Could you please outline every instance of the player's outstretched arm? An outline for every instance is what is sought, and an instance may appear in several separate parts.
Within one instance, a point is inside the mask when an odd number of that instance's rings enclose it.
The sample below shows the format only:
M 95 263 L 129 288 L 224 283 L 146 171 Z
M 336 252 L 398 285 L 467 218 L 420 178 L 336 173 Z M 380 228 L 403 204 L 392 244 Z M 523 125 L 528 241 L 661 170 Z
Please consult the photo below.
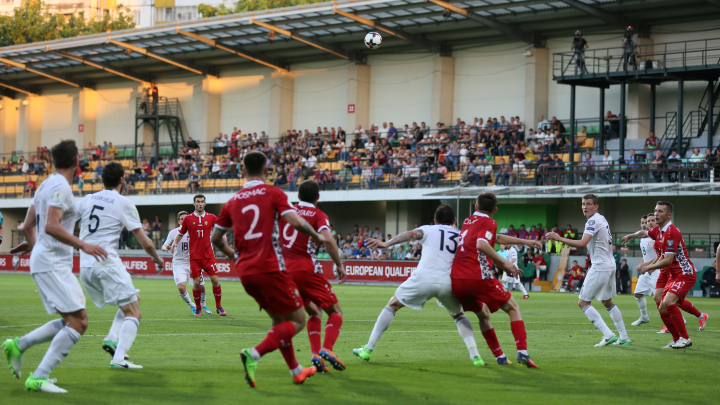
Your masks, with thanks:
M 578 248 L 585 248 L 589 242 L 592 238 L 592 234 L 584 233 L 582 239 L 578 240 L 574 240 L 561 237 L 560 235 L 554 232 L 549 232 L 546 237 L 551 240 L 559 241 L 567 245 Z
M 162 259 L 158 254 L 153 243 L 148 236 L 147 236 L 142 228 L 137 228 L 131 232 L 136 238 L 145 251 L 147 253 L 151 256 L 153 261 L 156 265 L 156 270 L 158 274 L 161 273 L 164 266 L 164 263 Z
M 650 263 L 644 265 L 641 269 L 644 272 L 649 272 L 660 269 L 666 268 L 672 264 L 674 258 L 674 254 L 666 252 L 663 256 Z
M 106 251 L 99 246 L 86 243 L 77 237 L 70 233 L 62 226 L 61 221 L 64 214 L 64 211 L 56 207 L 50 206 L 47 213 L 47 218 L 45 226 L 45 232 L 60 242 L 78 249 L 82 250 L 87 254 L 91 255 L 99 261 L 104 261 L 108 256 Z
M 228 259 L 233 260 L 235 259 L 235 252 L 232 248 L 227 242 L 225 235 L 227 231 L 221 228 L 215 227 L 211 235 L 211 241 L 215 247 L 223 253 Z
M 31 251 L 33 247 L 36 242 L 36 216 L 35 209 L 34 205 L 31 205 L 26 213 L 26 217 L 23 224 L 22 231 L 28 244 L 27 251 Z
M 287 211 L 283 216 L 284 220 L 294 228 L 300 232 L 307 234 L 317 242 L 324 245 L 327 241 L 321 235 L 316 232 L 310 224 L 295 211 Z
M 622 238 L 621 244 L 624 245 L 631 239 L 640 239 L 648 237 L 648 235 L 646 231 L 642 230 L 631 234 L 627 235 Z
M 343 284 L 346 280 L 346 273 L 339 253 L 338 248 L 329 230 L 326 228 L 321 231 L 321 235 L 326 239 L 325 247 L 328 253 L 336 266 L 338 275 L 339 283 Z
M 522 239 L 505 235 L 496 235 L 496 239 L 497 243 L 501 244 L 510 245 L 524 245 L 538 249 L 542 250 L 542 245 L 539 241 Z
M 12 248 L 11 247 L 10 254 L 23 253 L 31 252 L 29 243 L 26 241 L 24 241 Z
M 398 235 L 387 242 L 383 242 L 379 240 L 372 238 L 367 238 L 366 241 L 370 247 L 375 247 L 386 248 L 394 245 L 401 244 L 408 241 L 415 240 L 421 240 L 424 236 L 424 232 L 420 229 L 414 229 L 403 233 Z
M 489 258 L 501 269 L 505 271 L 508 275 L 515 276 L 520 274 L 520 270 L 513 264 L 509 262 L 499 255 L 495 250 L 487 241 L 483 240 L 477 240 L 477 250 L 484 254 Z

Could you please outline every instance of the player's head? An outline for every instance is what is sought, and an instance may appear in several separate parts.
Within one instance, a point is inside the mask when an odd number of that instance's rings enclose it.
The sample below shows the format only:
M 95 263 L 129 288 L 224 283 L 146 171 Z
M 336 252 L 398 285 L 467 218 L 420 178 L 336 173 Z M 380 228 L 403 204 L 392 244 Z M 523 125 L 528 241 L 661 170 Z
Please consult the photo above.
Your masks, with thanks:
M 267 158 L 265 154 L 261 152 L 257 151 L 251 151 L 243 156 L 243 171 L 247 177 L 256 176 L 267 176 Z
M 588 218 L 594 215 L 598 212 L 599 201 L 599 197 L 594 194 L 588 194 L 582 197 L 582 208 L 584 215 Z
M 641 217 L 641 229 L 644 230 L 648 230 L 647 227 L 647 215 L 645 215 Z
M 577 260 L 573 260 L 573 265 L 575 266 L 579 265 L 578 264 Z
M 487 192 L 483 192 L 478 195 L 476 203 L 476 210 L 487 215 L 491 216 L 497 212 L 497 197 L 493 193 Z
M 439 224 L 452 226 L 455 225 L 455 214 L 453 209 L 450 205 L 446 204 L 441 204 L 436 210 L 434 217 L 435 224 Z
M 656 219 L 654 212 L 647 215 L 647 229 L 650 230 L 654 228 L 657 224 Z
M 124 174 L 124 168 L 120 163 L 116 162 L 110 162 L 103 167 L 101 176 L 103 184 L 106 189 L 115 189 L 122 183 Z
M 198 194 L 193 197 L 193 204 L 195 207 L 195 211 L 201 214 L 204 212 L 206 203 L 206 199 L 204 195 L 200 194 Z
M 188 212 L 184 211 L 180 211 L 177 215 L 177 220 L 179 226 L 188 214 Z
M 315 205 L 319 199 L 319 186 L 315 180 L 310 179 L 302 182 L 298 188 L 298 196 L 299 200 L 308 203 Z
M 79 165 L 78 156 L 78 149 L 74 140 L 64 140 L 57 144 L 51 149 L 51 153 L 56 169 L 70 169 L 75 168 Z
M 500 244 L 500 249 L 501 251 L 505 251 L 507 248 L 507 246 L 503 244 Z
M 663 201 L 657 201 L 655 209 L 655 219 L 658 226 L 663 226 L 671 219 L 673 212 L 674 207 L 671 203 Z

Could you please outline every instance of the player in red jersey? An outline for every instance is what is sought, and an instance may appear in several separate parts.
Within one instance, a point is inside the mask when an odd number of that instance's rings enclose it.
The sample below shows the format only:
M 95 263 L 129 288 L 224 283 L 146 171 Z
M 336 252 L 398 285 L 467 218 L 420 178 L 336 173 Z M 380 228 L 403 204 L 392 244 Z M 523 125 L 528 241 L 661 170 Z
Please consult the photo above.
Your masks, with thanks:
M 198 194 L 193 197 L 194 212 L 186 216 L 183 220 L 171 248 L 173 252 L 184 235 L 189 232 L 190 266 L 190 276 L 193 280 L 193 297 L 196 304 L 195 316 L 200 316 L 202 312 L 201 272 L 205 272 L 211 278 L 216 305 L 216 312 L 223 317 L 227 315 L 221 305 L 221 286 L 218 280 L 215 255 L 212 248 L 210 239 L 212 230 L 217 220 L 215 215 L 205 211 L 206 199 L 204 195 Z
M 280 225 L 283 253 L 288 273 L 292 278 L 298 288 L 308 315 L 307 328 L 311 349 L 311 362 L 321 372 L 330 372 L 324 360 L 328 361 L 335 369 L 341 371 L 345 369 L 344 363 L 340 361 L 333 351 L 333 346 L 339 335 L 342 322 L 342 310 L 337 298 L 328 282 L 324 277 L 322 268 L 316 257 L 318 247 L 308 235 L 302 234 L 290 226 L 285 220 L 281 218 Z M 346 280 L 346 274 L 337 247 L 331 236 L 329 220 L 326 214 L 316 207 L 319 196 L 319 185 L 313 180 L 305 180 L 298 188 L 299 203 L 295 207 L 296 212 L 326 239 L 325 246 L 336 267 L 340 284 Z M 325 330 L 325 338 L 321 348 L 321 322 L 322 310 L 328 314 Z
M 281 244 L 279 223 L 281 217 L 293 228 L 311 237 L 317 245 L 325 244 L 325 239 L 292 208 L 285 193 L 277 187 L 265 184 L 267 173 L 267 158 L 262 152 L 253 151 L 246 154 L 243 159 L 243 170 L 248 182 L 223 206 L 211 240 L 222 252 L 232 258 L 234 251 L 224 240 L 224 234 L 232 227 L 234 234 L 234 242 L 237 253 L 235 264 L 245 291 L 271 316 L 273 326 L 263 341 L 252 349 L 244 349 L 240 354 L 244 366 L 246 379 L 252 388 L 256 386 L 255 373 L 259 359 L 265 354 L 279 349 L 289 367 L 296 384 L 301 384 L 316 372 L 316 367 L 304 368 L 296 361 L 291 338 L 305 327 L 305 315 L 303 301 L 291 276 L 287 274 Z
M 515 338 L 518 353 L 517 362 L 531 368 L 538 368 L 527 353 L 526 331 L 519 306 L 509 292 L 493 275 L 493 263 L 513 277 L 521 273 L 517 266 L 506 261 L 493 249 L 496 242 L 510 245 L 525 244 L 532 247 L 539 247 L 539 242 L 530 240 L 522 240 L 504 235 L 496 235 L 497 223 L 491 218 L 497 211 L 497 198 L 493 193 L 484 192 L 477 197 L 476 212 L 464 221 L 461 231 L 461 242 L 451 269 L 452 292 L 461 304 L 464 310 L 474 312 L 479 318 L 481 331 L 499 365 L 513 364 L 506 358 L 501 349 L 490 320 L 490 314 L 501 309 L 510 315 L 512 333 Z

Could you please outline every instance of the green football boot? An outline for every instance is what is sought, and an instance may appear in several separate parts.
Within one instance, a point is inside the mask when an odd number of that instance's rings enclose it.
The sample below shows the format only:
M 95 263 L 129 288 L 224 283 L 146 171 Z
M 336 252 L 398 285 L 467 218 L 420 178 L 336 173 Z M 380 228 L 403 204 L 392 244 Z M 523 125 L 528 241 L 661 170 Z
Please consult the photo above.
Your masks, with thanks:
M 25 382 L 25 386 L 28 391 L 44 392 L 49 393 L 59 393 L 63 394 L 69 392 L 55 385 L 56 379 L 52 379 L 45 377 L 34 377 L 32 372 Z
M 13 339 L 8 339 L 2 344 L 3 350 L 6 355 L 8 363 L 8 367 L 15 378 L 21 378 L 21 368 L 23 356 L 23 353 L 20 349 L 18 344 L 19 338 L 17 337 Z
M 476 366 L 486 366 L 486 363 L 482 360 L 480 356 L 475 356 L 472 360 L 473 365 Z
M 240 355 L 245 371 L 245 378 L 248 383 L 252 388 L 256 387 L 255 373 L 258 363 L 257 361 L 252 358 L 251 351 L 253 349 L 245 349 L 241 351 Z
M 372 349 L 366 349 L 364 345 L 363 347 L 353 349 L 353 354 L 358 357 L 362 359 L 362 360 L 369 361 L 371 357 L 371 355 L 373 351 Z

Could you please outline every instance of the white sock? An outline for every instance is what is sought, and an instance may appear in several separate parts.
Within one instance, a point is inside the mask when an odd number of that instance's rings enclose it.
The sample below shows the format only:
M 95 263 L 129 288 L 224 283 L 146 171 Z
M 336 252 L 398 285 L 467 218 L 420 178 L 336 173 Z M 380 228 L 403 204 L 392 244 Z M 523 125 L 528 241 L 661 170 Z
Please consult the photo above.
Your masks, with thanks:
M 123 361 L 127 353 L 130 349 L 135 340 L 139 326 L 139 322 L 137 318 L 133 317 L 127 317 L 126 316 L 121 328 L 117 347 L 113 359 L 114 362 L 119 363 Z
M 21 351 L 25 352 L 28 348 L 38 344 L 44 343 L 53 339 L 56 334 L 66 325 L 63 319 L 56 319 L 49 322 L 30 332 L 19 339 L 18 344 Z
M 589 305 L 582 310 L 588 318 L 601 332 L 606 337 L 610 337 L 615 335 L 608 327 L 597 310 L 593 306 Z
M 51 372 L 61 363 L 73 347 L 79 340 L 82 336 L 78 332 L 68 326 L 64 326 L 53 338 L 50 346 L 38 367 L 33 374 L 36 377 L 49 377 Z
M 184 301 L 191 307 L 195 306 L 194 305 L 191 300 L 189 295 L 187 291 L 186 290 L 185 294 L 180 294 L 180 298 Z
M 375 346 L 381 337 L 384 332 L 388 329 L 392 322 L 394 318 L 396 312 L 389 306 L 385 306 L 378 317 L 373 329 L 369 340 L 365 348 L 370 350 L 374 349 Z
M 255 361 L 259 361 L 261 357 L 261 356 L 258 351 L 254 348 L 252 348 L 251 351 L 251 356 Z
M 629 340 L 620 310 L 614 305 L 608 309 L 609 314 L 615 325 L 618 330 L 620 337 L 620 339 L 625 340 Z
M 202 292 L 201 295 L 201 306 L 204 307 L 206 306 L 206 292 Z
M 536 278 L 540 279 L 539 278 L 540 274 L 540 270 L 538 269 L 536 269 Z
M 470 355 L 471 361 L 475 357 L 480 355 L 478 350 L 471 323 L 468 318 L 464 315 L 463 315 L 455 319 L 459 334 L 465 343 Z
M 105 339 L 114 342 L 118 342 L 120 331 L 122 326 L 125 319 L 125 316 L 122 310 L 118 309 L 116 313 L 115 318 L 112 324 L 108 334 Z
M 523 294 L 524 296 L 528 295 L 527 290 L 525 288 L 523 283 L 522 282 L 516 285 L 518 286 L 518 287 Z
M 302 373 L 303 367 L 300 365 L 299 365 L 294 369 L 290 370 L 291 377 L 292 376 L 298 375 Z
M 641 313 L 641 318 L 644 319 L 649 319 L 649 317 L 647 311 L 647 304 L 645 296 L 643 295 L 642 297 L 638 298 L 636 297 L 637 302 Z

